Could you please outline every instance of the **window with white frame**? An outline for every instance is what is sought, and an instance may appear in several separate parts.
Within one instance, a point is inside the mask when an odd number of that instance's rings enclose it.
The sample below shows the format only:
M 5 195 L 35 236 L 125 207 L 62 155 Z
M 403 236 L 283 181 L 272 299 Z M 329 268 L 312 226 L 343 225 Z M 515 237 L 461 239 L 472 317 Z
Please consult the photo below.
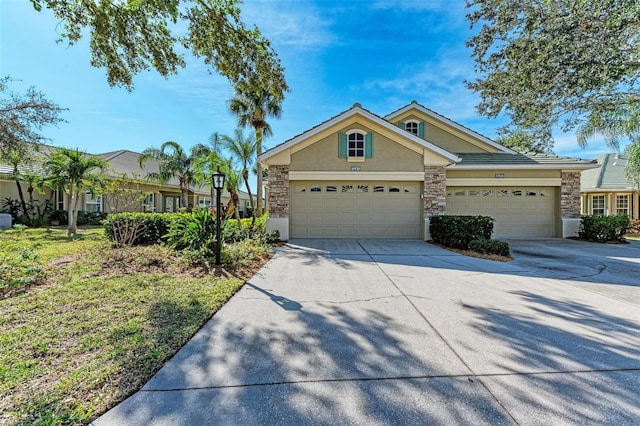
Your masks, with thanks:
M 147 193 L 144 199 L 143 204 L 143 210 L 146 212 L 155 212 L 156 207 L 155 206 L 155 194 L 153 193 Z
M 604 215 L 605 213 L 605 196 L 603 195 L 594 195 L 592 196 L 591 207 L 591 214 L 598 215 Z
M 356 157 L 363 158 L 365 155 L 365 134 L 358 132 L 354 132 L 347 135 L 348 157 Z
M 63 190 L 57 190 L 56 193 L 56 210 L 65 210 L 64 205 L 64 196 L 65 194 Z
M 209 197 L 199 197 L 199 202 L 198 200 L 199 206 L 199 207 L 204 208 L 209 208 L 211 205 L 211 198 Z
M 415 135 L 418 135 L 418 126 L 419 126 L 417 121 L 407 121 L 405 124 L 405 130 Z
M 93 198 L 89 190 L 85 191 L 85 211 L 90 212 L 103 212 L 102 199 L 102 195 L 96 193 Z
M 616 214 L 619 215 L 629 216 L 629 196 L 630 195 L 627 194 L 623 195 L 616 195 Z

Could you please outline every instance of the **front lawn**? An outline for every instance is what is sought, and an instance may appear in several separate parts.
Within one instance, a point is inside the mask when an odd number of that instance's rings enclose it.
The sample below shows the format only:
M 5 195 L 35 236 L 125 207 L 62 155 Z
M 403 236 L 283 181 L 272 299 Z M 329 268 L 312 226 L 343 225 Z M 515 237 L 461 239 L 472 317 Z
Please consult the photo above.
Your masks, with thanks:
M 180 254 L 164 246 L 112 248 L 100 229 L 79 230 L 79 235 L 68 239 L 65 229 L 28 229 L 23 231 L 0 231 L 0 252 L 6 259 L 27 249 L 28 255 L 22 262 L 43 270 L 41 277 L 20 287 L 18 282 L 0 298 L 0 424 L 85 424 L 136 391 L 243 285 L 244 281 L 228 271 L 218 271 L 214 274 L 191 266 Z M 269 256 L 263 255 L 244 274 L 249 275 L 263 264 Z

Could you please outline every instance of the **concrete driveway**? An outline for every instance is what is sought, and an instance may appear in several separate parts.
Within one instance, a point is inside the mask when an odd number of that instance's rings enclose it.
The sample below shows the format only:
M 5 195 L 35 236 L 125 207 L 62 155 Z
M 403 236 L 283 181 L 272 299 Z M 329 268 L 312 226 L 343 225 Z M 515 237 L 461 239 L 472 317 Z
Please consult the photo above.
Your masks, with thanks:
M 96 421 L 95 425 L 310 424 L 541 424 L 640 424 L 640 244 L 604 246 L 568 240 L 510 240 L 516 261 L 503 263 L 464 257 L 419 241 L 360 240 L 293 240 L 282 249 L 142 390 Z

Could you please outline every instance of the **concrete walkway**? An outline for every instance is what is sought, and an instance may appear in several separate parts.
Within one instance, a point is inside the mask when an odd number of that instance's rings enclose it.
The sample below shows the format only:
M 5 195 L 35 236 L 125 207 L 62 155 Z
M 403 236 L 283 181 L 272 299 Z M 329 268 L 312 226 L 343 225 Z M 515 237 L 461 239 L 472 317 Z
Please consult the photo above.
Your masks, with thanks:
M 390 424 L 583 424 L 640 425 L 640 303 L 637 298 L 640 281 L 640 245 L 588 247 L 572 240 L 545 264 L 548 246 L 560 240 L 510 241 L 517 260 L 508 264 L 464 257 L 419 241 L 353 240 L 294 240 L 288 244 L 171 360 L 139 392 L 95 421 L 94 425 L 357 424 L 375 425 Z M 580 253 L 591 258 L 607 264 L 608 273 L 596 275 L 573 273 L 566 277 L 558 264 L 569 264 Z

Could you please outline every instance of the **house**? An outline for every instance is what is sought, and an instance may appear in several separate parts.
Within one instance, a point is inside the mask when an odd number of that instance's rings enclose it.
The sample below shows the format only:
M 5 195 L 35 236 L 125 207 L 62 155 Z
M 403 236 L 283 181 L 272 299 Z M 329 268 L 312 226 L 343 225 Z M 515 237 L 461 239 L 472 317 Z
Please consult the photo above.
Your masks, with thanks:
M 181 194 L 178 180 L 174 178 L 163 185 L 145 178 L 149 173 L 158 171 L 158 162 L 153 160 L 149 161 L 141 168 L 138 161 L 140 153 L 127 150 L 120 150 L 96 155 L 104 159 L 109 164 L 108 179 L 112 182 L 126 174 L 125 184 L 118 192 L 106 193 L 92 197 L 88 191 L 80 196 L 79 203 L 79 210 L 90 212 L 104 212 L 109 213 L 129 211 L 175 212 L 178 208 Z M 5 164 L 0 164 L 0 211 L 5 207 L 2 203 L 9 199 L 18 200 L 19 196 L 16 183 L 10 177 L 13 171 L 11 167 Z M 189 206 L 211 207 L 212 203 L 211 185 L 189 187 L 188 198 Z M 67 197 L 63 192 L 46 188 L 44 194 L 33 191 L 33 198 L 39 202 L 50 201 L 53 205 L 55 210 L 67 210 L 68 202 Z M 239 192 L 240 204 L 239 209 L 242 216 L 246 216 L 251 204 L 248 194 L 244 192 Z M 56 147 L 40 146 L 39 151 L 43 157 Z M 220 198 L 223 205 L 228 205 L 230 198 L 229 194 L 225 191 Z M 22 182 L 25 199 L 29 200 L 26 192 L 27 184 Z M 33 171 L 38 172 L 39 168 L 36 166 Z
M 282 239 L 318 237 L 352 238 L 365 237 L 429 239 L 429 217 L 445 214 L 466 215 L 487 215 L 495 218 L 494 235 L 513 237 L 564 237 L 576 235 L 580 220 L 580 172 L 597 166 L 594 161 L 555 156 L 519 154 L 413 101 L 408 105 L 382 117 L 365 109 L 359 104 L 276 146 L 261 155 L 260 160 L 268 170 L 268 230 L 279 230 Z
M 639 209 L 640 201 L 638 190 L 626 179 L 625 170 L 628 158 L 624 155 L 611 153 L 602 155 L 596 159 L 598 167 L 593 169 L 583 171 L 581 179 L 581 214 L 626 215 L 633 219 L 640 219 Z

